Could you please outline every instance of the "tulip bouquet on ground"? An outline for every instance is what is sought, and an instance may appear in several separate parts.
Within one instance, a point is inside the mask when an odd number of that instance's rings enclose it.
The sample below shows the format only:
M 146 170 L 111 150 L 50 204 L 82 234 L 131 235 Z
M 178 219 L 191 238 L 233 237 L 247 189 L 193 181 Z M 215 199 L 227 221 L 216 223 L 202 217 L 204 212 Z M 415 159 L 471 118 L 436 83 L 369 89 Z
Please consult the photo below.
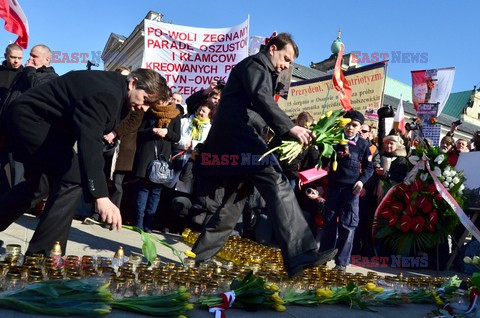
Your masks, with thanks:
M 409 160 L 413 168 L 406 180 L 394 186 L 385 196 L 377 209 L 374 226 L 374 237 L 381 240 L 388 249 L 403 256 L 413 255 L 421 251 L 426 252 L 437 246 L 440 242 L 444 242 L 459 223 L 458 217 L 448 203 L 444 200 L 442 195 L 438 192 L 432 176 L 427 168 L 427 162 L 431 170 L 461 207 L 464 201 L 462 195 L 464 178 L 461 172 L 457 172 L 454 167 L 449 165 L 445 154 L 441 153 L 438 147 L 432 147 L 426 148 L 418 147 L 415 154 L 410 156 Z
M 266 156 L 274 152 L 278 152 L 280 160 L 287 160 L 290 162 L 294 159 L 307 148 L 313 146 L 318 146 L 320 154 L 319 163 L 318 167 L 321 167 L 322 163 L 321 160 L 323 157 L 328 158 L 334 157 L 334 161 L 332 166 L 332 170 L 336 170 L 336 153 L 334 150 L 334 145 L 338 144 L 345 145 L 353 142 L 345 138 L 343 131 L 345 125 L 351 121 L 351 119 L 341 117 L 345 114 L 345 110 L 339 110 L 334 112 L 330 111 L 320 117 L 320 118 L 310 129 L 315 136 L 312 140 L 311 144 L 307 145 L 303 145 L 296 140 L 282 141 L 282 144 L 272 149 L 263 155 L 260 159 L 261 160 Z

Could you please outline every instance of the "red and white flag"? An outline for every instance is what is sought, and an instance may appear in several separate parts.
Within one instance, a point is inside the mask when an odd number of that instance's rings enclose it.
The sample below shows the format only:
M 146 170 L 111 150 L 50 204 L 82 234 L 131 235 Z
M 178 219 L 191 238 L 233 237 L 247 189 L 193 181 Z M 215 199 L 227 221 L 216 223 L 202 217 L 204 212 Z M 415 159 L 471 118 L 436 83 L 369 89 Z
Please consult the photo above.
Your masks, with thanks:
M 0 18 L 4 19 L 5 23 L 4 27 L 6 31 L 19 35 L 15 43 L 24 49 L 26 49 L 28 45 L 29 32 L 27 19 L 17 0 L 0 0 Z
M 394 128 L 400 129 L 403 132 L 401 133 L 405 133 L 405 119 L 403 103 L 403 96 L 401 95 L 400 99 L 394 118 Z
M 350 101 L 352 94 L 352 90 L 349 85 L 344 75 L 341 67 L 343 54 L 344 52 L 344 46 L 342 42 L 340 51 L 337 58 L 332 78 L 333 84 L 338 94 L 340 102 L 344 109 L 347 111 L 351 110 L 352 108 Z

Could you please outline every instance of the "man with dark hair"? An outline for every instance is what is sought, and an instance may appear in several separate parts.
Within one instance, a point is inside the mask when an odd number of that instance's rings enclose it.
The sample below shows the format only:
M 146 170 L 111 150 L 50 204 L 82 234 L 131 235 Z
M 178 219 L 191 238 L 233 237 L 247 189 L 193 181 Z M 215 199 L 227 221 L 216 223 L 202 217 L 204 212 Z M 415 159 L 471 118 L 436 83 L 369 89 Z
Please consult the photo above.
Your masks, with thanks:
M 199 161 L 198 174 L 209 177 L 220 178 L 225 192 L 222 202 L 203 230 L 193 249 L 197 256 L 197 262 L 203 262 L 213 257 L 222 247 L 231 233 L 242 212 L 251 185 L 255 186 L 265 201 L 273 222 L 275 236 L 279 244 L 287 273 L 291 276 L 301 273 L 305 268 L 325 263 L 335 255 L 336 249 L 318 254 L 315 239 L 301 211 L 292 189 L 285 176 L 281 173 L 277 162 L 270 156 L 259 162 L 259 157 L 269 150 L 267 145 L 248 123 L 249 119 L 248 110 L 252 110 L 259 114 L 274 131 L 280 136 L 287 133 L 303 144 L 307 144 L 311 141 L 312 133 L 308 129 L 294 125 L 287 115 L 279 108 L 273 97 L 275 84 L 279 73 L 288 69 L 298 55 L 298 48 L 289 35 L 281 34 L 276 38 L 272 39 L 267 51 L 258 53 L 245 59 L 234 67 L 224 88 L 219 106 Z M 215 160 L 220 158 L 229 158 L 222 163 Z
M 337 169 L 330 168 L 328 175 L 328 188 L 326 197 L 325 216 L 325 225 L 320 243 L 320 250 L 328 250 L 334 247 L 338 248 L 338 253 L 335 258 L 336 266 L 337 270 L 345 271 L 348 264 L 349 264 L 353 245 L 355 230 L 359 222 L 359 195 L 362 190 L 364 185 L 373 174 L 372 159 L 368 142 L 364 139 L 359 137 L 359 132 L 365 120 L 363 114 L 355 110 L 351 110 L 345 114 L 345 118 L 351 118 L 351 122 L 346 125 L 344 131 L 344 135 L 350 142 L 345 145 L 338 144 L 334 148 L 336 155 L 331 158 L 336 158 L 338 165 Z
M 25 165 L 25 180 L 0 197 L 0 230 L 4 230 L 24 212 L 28 209 L 35 195 L 42 174 L 48 176 L 49 194 L 45 209 L 26 253 L 39 253 L 48 254 L 55 241 L 60 241 L 64 253 L 72 220 L 81 196 L 82 186 L 85 198 L 96 202 L 102 220 L 110 224 L 113 228 L 120 229 L 122 224 L 120 210 L 109 200 L 107 185 L 103 169 L 104 164 L 102 139 L 105 133 L 112 130 L 119 121 L 122 108 L 140 108 L 150 106 L 161 98 L 166 99 L 168 92 L 165 79 L 154 71 L 139 68 L 127 77 L 115 72 L 89 71 L 70 72 L 43 85 L 31 89 L 15 100 L 9 109 L 7 130 L 14 158 Z

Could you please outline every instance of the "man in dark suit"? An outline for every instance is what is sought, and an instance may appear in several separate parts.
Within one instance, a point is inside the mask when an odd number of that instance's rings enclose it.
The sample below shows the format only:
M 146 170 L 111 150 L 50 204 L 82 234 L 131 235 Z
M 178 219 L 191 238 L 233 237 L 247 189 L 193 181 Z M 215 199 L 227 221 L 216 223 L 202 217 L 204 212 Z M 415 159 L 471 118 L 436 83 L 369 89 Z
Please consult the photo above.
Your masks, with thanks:
M 225 194 L 222 203 L 203 230 L 193 249 L 197 256 L 197 262 L 202 262 L 212 257 L 221 249 L 241 215 L 248 191 L 252 184 L 256 187 L 264 199 L 272 218 L 276 238 L 280 245 L 286 270 L 291 277 L 302 272 L 304 268 L 324 263 L 334 257 L 336 249 L 319 254 L 315 240 L 303 216 L 287 179 L 280 171 L 278 164 L 269 156 L 259 163 L 258 158 L 268 150 L 266 143 L 260 138 L 253 127 L 248 125 L 249 117 L 246 109 L 251 109 L 260 115 L 278 135 L 289 134 L 305 145 L 309 143 L 312 136 L 309 130 L 299 126 L 295 126 L 289 118 L 278 106 L 273 97 L 276 81 L 279 73 L 287 69 L 298 55 L 298 47 L 288 34 L 282 33 L 269 42 L 265 51 L 249 57 L 240 62 L 232 71 L 223 92 L 219 107 L 200 159 L 199 174 L 205 176 L 222 177 Z
M 43 85 L 31 89 L 15 100 L 8 111 L 8 138 L 15 159 L 25 164 L 25 182 L 20 183 L 0 198 L 0 230 L 4 230 L 29 208 L 21 205 L 32 202 L 42 174 L 48 175 L 49 195 L 45 209 L 26 253 L 39 253 L 48 254 L 55 241 L 60 241 L 64 253 L 72 220 L 81 195 L 82 186 L 85 197 L 96 202 L 102 221 L 112 224 L 112 228 L 120 229 L 122 224 L 120 210 L 109 200 L 107 185 L 103 169 L 103 135 L 111 131 L 119 120 L 122 108 L 145 108 L 161 99 L 166 99 L 168 95 L 165 79 L 152 70 L 138 69 L 126 77 L 116 72 L 88 71 L 70 72 Z

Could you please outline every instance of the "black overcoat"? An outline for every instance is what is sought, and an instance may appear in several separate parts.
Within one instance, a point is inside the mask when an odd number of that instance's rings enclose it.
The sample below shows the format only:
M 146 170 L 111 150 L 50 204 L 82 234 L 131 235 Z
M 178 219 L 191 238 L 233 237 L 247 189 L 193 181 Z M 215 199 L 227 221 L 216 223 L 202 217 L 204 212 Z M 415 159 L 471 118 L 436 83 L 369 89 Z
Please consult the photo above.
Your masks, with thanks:
M 27 163 L 45 173 L 55 173 L 68 176 L 70 182 L 81 182 L 88 198 L 108 197 L 108 192 L 106 180 L 103 170 L 104 163 L 103 154 L 103 135 L 111 131 L 120 120 L 121 108 L 128 107 L 127 102 L 128 91 L 126 77 L 116 72 L 94 71 L 74 71 L 29 90 L 15 100 L 9 109 L 8 116 L 8 136 L 16 160 Z M 77 145 L 78 157 L 72 152 L 75 141 Z
M 271 128 L 279 135 L 287 133 L 294 125 L 290 118 L 280 109 L 273 97 L 276 81 L 278 76 L 271 62 L 266 53 L 261 52 L 243 60 L 233 68 L 226 85 L 222 92 L 222 96 L 218 110 L 207 139 L 205 143 L 198 172 L 203 175 L 218 176 L 240 175 L 247 173 L 254 173 L 265 167 L 257 161 L 258 157 L 268 151 L 267 145 L 258 135 L 253 127 L 248 125 L 249 117 L 246 109 L 251 109 L 260 115 Z M 229 159 L 219 163 L 213 158 L 218 158 L 222 156 Z M 273 163 L 266 159 L 265 164 Z M 229 158 L 237 158 L 239 160 L 232 160 Z

